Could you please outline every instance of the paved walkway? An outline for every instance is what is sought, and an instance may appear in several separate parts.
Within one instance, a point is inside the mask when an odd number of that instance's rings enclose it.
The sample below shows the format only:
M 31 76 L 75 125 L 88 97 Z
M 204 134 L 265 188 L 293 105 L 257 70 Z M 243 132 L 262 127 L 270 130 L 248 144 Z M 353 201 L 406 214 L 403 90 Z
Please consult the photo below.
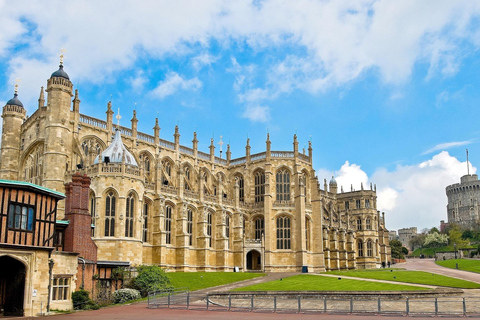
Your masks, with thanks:
M 385 315 L 378 316 L 366 315 L 332 314 L 291 314 L 251 312 L 206 311 L 171 309 L 147 309 L 147 302 L 141 302 L 128 305 L 108 307 L 93 311 L 85 311 L 62 315 L 57 315 L 50 317 L 53 320 L 82 320 L 139 319 L 151 320 L 166 319 L 176 319 L 180 320 L 187 319 L 226 319 L 233 320 L 260 319 L 316 319 L 324 319 L 343 320 L 347 319 L 364 320 L 375 318 L 388 319 L 398 319 L 398 315 L 393 316 Z M 480 283 L 480 274 L 473 273 L 465 271 L 441 267 L 435 264 L 433 259 L 415 259 L 394 266 L 409 270 L 414 270 L 425 271 L 463 279 Z M 226 285 L 196 291 L 196 293 L 206 293 L 216 291 L 225 291 L 245 286 L 285 278 L 299 273 L 273 273 L 266 276 Z M 466 290 L 468 295 L 480 295 L 480 290 Z M 442 319 L 458 319 L 458 317 L 442 317 Z M 13 319 L 37 319 L 35 318 L 10 318 Z

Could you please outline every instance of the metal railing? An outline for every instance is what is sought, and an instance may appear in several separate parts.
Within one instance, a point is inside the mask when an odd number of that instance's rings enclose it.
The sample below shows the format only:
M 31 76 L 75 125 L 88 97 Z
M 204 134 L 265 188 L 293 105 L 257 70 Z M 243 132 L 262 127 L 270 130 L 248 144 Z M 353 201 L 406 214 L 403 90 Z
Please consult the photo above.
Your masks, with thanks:
M 378 296 L 362 295 L 354 296 L 311 294 L 298 294 L 290 293 L 276 294 L 258 293 L 252 294 L 248 293 L 220 293 L 206 294 L 190 292 L 186 288 L 150 293 L 148 299 L 148 308 L 181 308 L 193 310 L 213 310 L 263 312 L 294 313 L 337 313 L 362 314 L 392 314 L 410 316 L 480 316 L 480 297 L 461 297 L 457 296 L 445 297 L 401 297 L 397 295 L 387 296 Z

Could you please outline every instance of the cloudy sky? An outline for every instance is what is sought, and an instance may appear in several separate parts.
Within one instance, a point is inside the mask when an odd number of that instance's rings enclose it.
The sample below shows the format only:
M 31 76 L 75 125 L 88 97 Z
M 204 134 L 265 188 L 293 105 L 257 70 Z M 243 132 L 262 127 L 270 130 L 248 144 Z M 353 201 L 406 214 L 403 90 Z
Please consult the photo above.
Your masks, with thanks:
M 213 136 L 219 152 L 220 135 L 231 147 L 234 158 L 244 156 L 246 138 L 250 137 L 253 153 L 264 151 L 266 132 L 270 133 L 273 150 L 292 150 L 293 135 L 297 133 L 301 147 L 313 142 L 314 166 L 321 181 L 334 175 L 345 190 L 356 189 L 371 182 L 377 185 L 379 209 L 386 212 L 387 227 L 391 229 L 413 226 L 420 228 L 437 226 L 446 216 L 445 186 L 459 181 L 467 171 L 465 149 L 469 149 L 472 174 L 480 156 L 479 138 L 480 100 L 480 1 L 380 1 L 344 0 L 340 1 L 274 0 L 232 1 L 210 0 L 175 1 L 17 1 L 0 0 L 0 105 L 13 96 L 15 78 L 20 80 L 19 97 L 31 115 L 35 110 L 40 88 L 58 67 L 60 49 L 65 47 L 65 70 L 80 93 L 81 113 L 104 119 L 107 102 L 112 100 L 114 110 L 121 109 L 122 125 L 129 126 L 133 110 L 137 110 L 140 130 L 153 135 L 154 118 L 159 117 L 162 139 L 173 140 L 174 125 L 179 124 L 182 144 L 190 146 L 194 130 L 198 133 L 200 150 L 206 151 Z

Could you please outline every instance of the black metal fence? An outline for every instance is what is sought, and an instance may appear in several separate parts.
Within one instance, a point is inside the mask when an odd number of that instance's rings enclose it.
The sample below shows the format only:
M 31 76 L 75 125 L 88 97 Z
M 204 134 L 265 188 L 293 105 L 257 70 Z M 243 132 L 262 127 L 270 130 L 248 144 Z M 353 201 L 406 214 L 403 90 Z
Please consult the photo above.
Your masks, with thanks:
M 480 297 L 472 296 L 468 297 L 405 297 L 399 298 L 376 296 L 351 296 L 319 295 L 271 294 L 229 294 L 221 293 L 205 294 L 190 292 L 184 289 L 170 290 L 150 293 L 148 299 L 148 308 L 178 308 L 194 310 L 212 310 L 283 313 L 337 313 L 360 314 L 391 314 L 411 316 L 417 315 L 434 316 L 459 316 L 480 317 Z

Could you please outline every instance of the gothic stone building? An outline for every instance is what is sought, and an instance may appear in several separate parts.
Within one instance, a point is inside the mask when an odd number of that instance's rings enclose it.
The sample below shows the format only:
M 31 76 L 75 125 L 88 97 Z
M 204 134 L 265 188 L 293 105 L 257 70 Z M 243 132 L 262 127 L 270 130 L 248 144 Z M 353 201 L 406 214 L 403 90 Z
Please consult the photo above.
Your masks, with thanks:
M 153 128 L 153 135 L 138 132 L 136 112 L 134 110 L 130 128 L 115 125 L 111 103 L 107 104 L 106 121 L 80 114 L 80 98 L 62 65 L 47 81 L 47 100 L 42 86 L 37 110 L 28 117 L 16 93 L 3 108 L 3 128 L 1 150 L 0 178 L 30 182 L 64 193 L 65 186 L 76 172 L 91 178 L 90 192 L 91 236 L 97 247 L 98 264 L 107 266 L 124 265 L 156 264 L 170 271 L 234 271 L 262 270 L 267 272 L 284 271 L 304 271 L 315 272 L 337 269 L 376 268 L 390 260 L 388 236 L 383 215 L 377 212 L 376 188 L 347 192 L 338 192 L 335 178 L 321 188 L 312 165 L 312 146 L 309 142 L 308 153 L 299 151 L 297 137 L 293 137 L 293 151 L 272 151 L 268 134 L 265 153 L 251 154 L 248 139 L 244 157 L 232 159 L 229 145 L 224 159 L 216 156 L 212 138 L 209 154 L 198 150 L 198 141 L 194 132 L 191 147 L 180 145 L 180 132 L 176 126 L 173 142 L 161 139 L 158 118 Z M 67 220 L 64 202 L 60 200 L 58 208 L 59 220 Z
M 477 225 L 480 221 L 480 182 L 477 174 L 468 174 L 461 177 L 460 183 L 453 184 L 446 187 L 446 194 L 448 199 L 447 210 L 448 224 L 454 223 L 466 228 L 471 228 Z

